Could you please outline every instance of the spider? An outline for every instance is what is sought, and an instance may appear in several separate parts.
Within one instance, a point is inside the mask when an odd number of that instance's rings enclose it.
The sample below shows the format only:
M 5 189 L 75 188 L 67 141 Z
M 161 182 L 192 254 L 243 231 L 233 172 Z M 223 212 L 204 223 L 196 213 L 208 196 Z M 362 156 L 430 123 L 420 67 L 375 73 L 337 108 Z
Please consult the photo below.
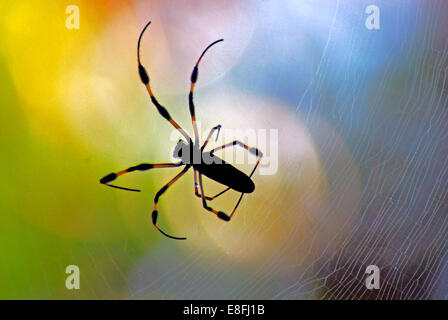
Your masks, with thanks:
M 163 231 L 157 224 L 158 214 L 157 206 L 160 198 L 167 190 L 173 184 L 177 181 L 192 167 L 194 172 L 194 181 L 195 195 L 200 198 L 205 209 L 225 221 L 231 220 L 245 193 L 251 193 L 255 190 L 255 186 L 251 178 L 259 164 L 263 155 L 257 148 L 251 147 L 237 140 L 223 145 L 206 152 L 204 150 L 212 136 L 216 132 L 216 142 L 222 125 L 213 127 L 202 145 L 200 144 L 195 114 L 195 106 L 193 100 L 194 87 L 198 77 L 198 67 L 201 60 L 209 48 L 224 40 L 220 39 L 212 43 L 203 51 L 194 67 L 191 77 L 191 86 L 189 96 L 189 107 L 194 133 L 194 143 L 191 138 L 171 116 L 165 107 L 161 105 L 155 97 L 150 87 L 150 80 L 146 70 L 141 63 L 140 56 L 140 45 L 143 34 L 151 23 L 150 20 L 140 33 L 137 46 L 137 54 L 138 70 L 141 81 L 145 86 L 152 102 L 161 116 L 167 120 L 171 125 L 181 133 L 185 140 L 180 139 L 174 148 L 173 157 L 181 160 L 176 163 L 163 163 L 159 164 L 143 163 L 115 173 L 111 173 L 100 179 L 100 183 L 111 187 L 129 191 L 141 192 L 138 190 L 109 184 L 119 176 L 136 171 L 144 171 L 159 168 L 185 167 L 180 172 L 157 192 L 154 199 L 154 205 L 152 213 L 152 222 L 156 229 L 169 238 L 179 240 L 186 240 L 186 238 L 172 236 Z M 215 155 L 216 151 L 235 146 L 241 147 L 257 157 L 257 161 L 249 176 Z M 232 212 L 228 215 L 222 211 L 218 211 L 209 206 L 208 201 L 212 201 L 229 190 L 242 192 Z M 213 197 L 205 196 L 202 178 L 203 175 L 227 187 Z M 198 159 L 199 156 L 200 161 L 191 161 L 191 159 Z

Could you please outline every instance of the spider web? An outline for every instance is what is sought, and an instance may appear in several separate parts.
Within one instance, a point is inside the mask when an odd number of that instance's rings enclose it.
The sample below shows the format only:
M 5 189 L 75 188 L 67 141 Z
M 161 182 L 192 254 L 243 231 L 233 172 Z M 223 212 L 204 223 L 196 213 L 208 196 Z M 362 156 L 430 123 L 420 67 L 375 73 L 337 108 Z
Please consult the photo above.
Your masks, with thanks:
M 448 299 L 448 203 L 447 199 L 448 163 L 448 101 L 446 77 L 448 50 L 446 37 L 448 4 L 443 1 L 376 1 L 382 16 L 380 31 L 369 31 L 364 26 L 366 1 L 341 2 L 325 1 L 319 4 L 307 0 L 296 9 L 294 1 L 278 3 L 267 1 L 253 9 L 259 25 L 245 56 L 220 85 L 226 85 L 257 94 L 262 90 L 267 97 L 274 97 L 289 105 L 301 119 L 310 133 L 328 180 L 331 206 L 323 207 L 317 224 L 312 225 L 303 237 L 300 224 L 285 231 L 281 241 L 271 243 L 275 250 L 269 250 L 255 263 L 246 263 L 217 250 L 213 242 L 208 239 L 186 248 L 169 241 L 157 241 L 141 259 L 136 259 L 128 243 L 117 244 L 115 252 L 101 243 L 94 249 L 84 248 L 95 269 L 95 250 L 106 253 L 109 263 L 116 266 L 113 274 L 106 274 L 98 267 L 97 275 L 113 293 L 120 286 L 122 296 L 131 299 L 416 299 Z M 281 206 L 289 192 L 296 191 L 290 175 L 298 179 L 303 173 L 300 163 L 288 157 L 279 162 L 283 169 L 276 178 L 284 182 L 281 190 L 272 190 L 269 198 L 257 200 L 268 209 L 259 213 L 260 224 L 253 227 L 245 218 L 251 200 L 246 197 L 241 204 L 238 215 L 243 221 L 243 233 L 262 239 L 270 230 L 272 222 L 285 224 L 291 216 L 273 208 Z M 369 290 L 365 288 L 366 267 L 373 264 L 380 268 L 381 290 Z M 348 208 L 340 194 L 352 192 L 350 178 L 355 170 L 359 183 L 358 196 Z M 353 161 L 343 162 L 335 156 L 341 139 L 345 142 Z M 86 287 L 95 298 L 105 297 L 87 282 Z M 116 252 L 124 253 L 127 261 L 115 262 L 114 256 Z M 299 258 L 291 262 L 287 257 L 293 252 L 300 252 Z M 179 184 L 191 189 L 193 180 L 189 178 Z M 312 10 L 308 17 L 297 15 L 297 11 Z M 322 118 L 334 131 L 322 129 Z M 246 237 L 238 233 L 234 241 L 247 241 Z M 305 26 L 314 22 L 321 26 L 318 30 Z M 309 40 L 309 47 L 302 47 L 304 38 Z M 313 57 L 306 58 L 306 50 L 313 51 Z M 256 176 L 256 183 L 263 183 L 263 176 Z M 302 196 L 311 200 L 311 192 Z M 204 232 L 199 225 L 195 232 Z

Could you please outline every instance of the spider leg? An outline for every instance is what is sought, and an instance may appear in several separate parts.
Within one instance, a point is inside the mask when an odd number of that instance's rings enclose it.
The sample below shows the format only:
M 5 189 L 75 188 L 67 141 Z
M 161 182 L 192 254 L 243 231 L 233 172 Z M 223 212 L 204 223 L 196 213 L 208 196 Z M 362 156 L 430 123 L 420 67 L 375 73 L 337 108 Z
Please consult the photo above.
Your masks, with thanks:
M 110 184 L 108 183 L 116 179 L 117 177 L 130 172 L 137 171 L 146 171 L 151 169 L 160 168 L 166 168 L 177 167 L 182 165 L 181 161 L 180 163 L 170 163 L 154 164 L 144 163 L 134 166 L 128 168 L 128 169 L 115 173 L 111 173 L 107 175 L 100 179 L 100 183 L 115 188 L 130 191 L 140 192 L 140 190 L 136 189 L 132 189 L 118 186 Z
M 193 70 L 191 77 L 191 86 L 189 96 L 189 108 L 191 116 L 194 131 L 195 139 L 195 144 L 199 146 L 199 138 L 195 115 L 195 106 L 193 101 L 193 97 L 194 87 L 198 77 L 198 67 L 200 62 L 207 50 L 215 44 L 219 42 L 223 41 L 223 39 L 220 39 L 212 43 L 203 51 L 196 64 Z
M 221 125 L 216 125 L 218 126 L 213 127 L 210 132 L 207 138 L 204 142 L 201 148 L 201 151 L 203 151 L 211 138 L 213 134 L 216 130 L 218 131 L 217 134 L 215 141 L 218 139 L 221 127 Z
M 223 145 L 219 147 L 215 148 L 210 151 L 210 155 L 219 150 L 221 150 L 230 147 L 239 146 L 247 150 L 252 154 L 256 156 L 257 156 L 258 159 L 252 171 L 249 176 L 250 178 L 253 175 L 260 162 L 262 157 L 263 157 L 263 153 L 256 148 L 252 147 L 250 147 L 242 142 L 238 141 L 239 140 L 235 140 L 231 142 Z M 241 193 L 240 197 L 230 215 L 229 219 L 231 219 L 235 213 L 245 193 Z M 218 196 L 226 191 L 229 189 L 226 189 L 216 196 Z
M 199 186 L 197 180 L 197 171 L 196 169 L 192 169 L 194 170 L 194 181 L 195 195 L 200 198 L 202 198 L 202 197 L 198 190 L 199 188 Z M 205 199 L 208 200 L 212 200 L 212 198 L 207 196 L 205 196 Z
M 195 194 L 197 197 L 202 198 L 202 197 L 198 190 L 199 188 L 199 186 L 197 182 L 197 171 L 198 170 L 194 169 L 194 178 Z M 226 189 L 220 192 L 214 196 L 213 197 L 205 196 L 205 199 L 209 201 L 211 201 L 215 199 L 224 193 L 231 189 L 232 188 L 226 188 Z
M 139 37 L 138 42 L 137 48 L 138 68 L 139 75 L 142 82 L 145 86 L 150 96 L 152 103 L 154 104 L 161 116 L 167 120 L 186 138 L 187 142 L 191 141 L 190 137 L 170 115 L 166 108 L 161 105 L 157 100 L 154 95 L 149 84 L 150 80 L 146 70 L 141 63 L 140 58 L 140 43 L 143 35 L 145 31 L 151 22 L 148 22 L 142 31 Z
M 184 169 L 172 179 L 157 192 L 155 197 L 154 200 L 154 205 L 152 215 L 152 220 L 154 227 L 164 235 L 170 238 L 177 240 L 186 240 L 186 238 L 184 237 L 175 237 L 170 235 L 166 233 L 161 229 L 157 226 L 158 211 L 157 210 L 158 202 L 161 195 L 175 182 L 180 178 L 189 170 L 190 166 L 191 165 L 186 165 Z
M 204 195 L 204 191 L 202 179 L 202 175 L 203 174 L 199 173 L 199 185 L 200 187 L 202 200 L 203 206 L 205 209 L 215 214 L 219 218 L 225 221 L 229 221 L 230 219 L 230 217 L 225 213 L 221 211 L 217 211 L 211 207 L 207 205 L 207 201 Z

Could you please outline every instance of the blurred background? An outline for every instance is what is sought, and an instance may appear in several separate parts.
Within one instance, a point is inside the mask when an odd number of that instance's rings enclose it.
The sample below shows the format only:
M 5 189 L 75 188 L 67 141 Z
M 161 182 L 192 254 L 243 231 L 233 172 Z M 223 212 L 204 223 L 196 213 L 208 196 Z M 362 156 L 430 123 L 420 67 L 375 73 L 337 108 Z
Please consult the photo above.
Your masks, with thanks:
M 448 5 L 446 1 L 371 0 L 201 1 L 28 1 L 0 2 L 0 100 L 1 106 L 0 299 L 448 299 L 448 171 L 448 106 L 447 101 Z M 219 123 L 225 128 L 278 129 L 278 169 L 275 175 L 253 175 L 257 190 L 244 198 L 232 222 L 226 224 L 203 209 L 200 200 L 195 197 L 191 170 L 162 197 L 159 204 L 159 225 L 172 235 L 187 236 L 188 241 L 175 241 L 165 238 L 153 228 L 150 218 L 154 194 L 180 170 L 164 169 L 125 175 L 116 184 L 143 189 L 141 193 L 126 192 L 99 185 L 100 177 L 143 162 L 157 163 L 169 161 L 174 144 L 171 126 L 158 115 L 138 77 L 136 58 L 137 37 L 148 20 L 153 21 L 142 42 L 142 60 L 150 75 L 152 88 L 159 100 L 188 132 L 192 133 L 187 101 L 191 71 L 202 50 L 215 39 L 224 38 L 202 61 L 195 96 L 197 114 L 203 133 Z M 381 269 L 381 290 L 366 290 L 364 283 L 366 266 L 373 264 Z M 81 290 L 66 290 L 66 266 L 79 265 L 81 276 Z M 365 27 L 366 7 L 373 4 L 380 8 L 380 30 L 370 30 Z M 80 28 L 71 30 L 66 27 L 67 5 L 79 6 Z M 230 192 L 212 205 L 229 213 L 239 195 Z M 204 182 L 208 194 L 222 189 L 213 182 Z

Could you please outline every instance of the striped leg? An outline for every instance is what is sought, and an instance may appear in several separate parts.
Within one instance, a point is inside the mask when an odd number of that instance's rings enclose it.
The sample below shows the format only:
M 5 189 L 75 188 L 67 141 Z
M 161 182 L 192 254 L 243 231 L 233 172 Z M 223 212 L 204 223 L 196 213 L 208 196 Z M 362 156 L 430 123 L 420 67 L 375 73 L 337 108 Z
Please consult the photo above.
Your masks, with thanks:
M 137 171 L 146 171 L 151 169 L 160 168 L 165 168 L 178 167 L 183 165 L 181 162 L 179 163 L 174 163 L 154 164 L 144 163 L 134 166 L 128 168 L 128 169 L 115 173 L 111 173 L 107 175 L 100 179 L 100 183 L 115 188 L 130 191 L 140 192 L 140 190 L 136 189 L 132 189 L 118 186 L 108 183 L 116 179 L 117 177 L 130 172 Z
M 195 194 L 197 197 L 202 198 L 201 194 L 199 192 L 199 186 L 197 182 L 197 172 L 194 168 L 194 180 Z M 205 196 L 205 199 L 209 201 L 211 201 L 218 197 L 229 190 L 230 190 L 230 188 L 226 188 L 226 189 L 220 192 L 214 196 L 212 197 Z
M 202 175 L 203 174 L 199 173 L 199 183 L 201 194 L 203 206 L 205 209 L 215 214 L 219 218 L 225 221 L 229 221 L 230 219 L 230 217 L 225 213 L 221 211 L 217 211 L 211 207 L 207 205 L 207 204 L 204 191 L 202 179 Z
M 221 127 L 221 125 L 216 125 L 218 126 L 213 127 L 210 132 L 207 138 L 204 142 L 201 148 L 201 151 L 203 151 L 211 138 L 214 132 L 217 130 L 217 133 L 215 141 L 218 139 Z
M 194 87 L 198 77 L 198 67 L 200 62 L 207 50 L 215 44 L 219 42 L 223 41 L 223 38 L 212 43 L 203 51 L 196 64 L 193 70 L 191 77 L 191 86 L 189 96 L 189 108 L 191 116 L 194 131 L 195 139 L 195 144 L 199 146 L 199 138 L 195 115 L 195 108 L 193 100 Z
M 161 232 L 164 235 L 170 238 L 177 240 L 186 240 L 186 238 L 184 237 L 175 237 L 170 235 L 166 233 L 157 226 L 158 211 L 157 210 L 158 202 L 161 195 L 175 182 L 180 178 L 189 170 L 190 166 L 191 165 L 186 165 L 184 169 L 158 191 L 154 199 L 154 205 L 152 215 L 152 220 L 153 224 L 157 230 Z
M 199 190 L 199 186 L 197 180 L 197 171 L 196 169 L 192 169 L 194 170 L 194 181 L 195 195 L 200 198 L 202 198 L 202 197 L 198 190 Z M 212 200 L 212 198 L 210 197 L 205 196 L 205 199 L 208 200 Z
M 142 31 L 139 37 L 138 42 L 137 50 L 138 66 L 138 71 L 142 82 L 145 86 L 150 96 L 152 102 L 155 106 L 162 117 L 169 121 L 181 134 L 185 137 L 187 142 L 191 142 L 191 139 L 187 133 L 178 125 L 170 115 L 165 107 L 160 104 L 155 97 L 151 89 L 149 84 L 150 80 L 146 70 L 141 63 L 140 56 L 140 44 L 143 34 L 151 22 L 148 22 Z

